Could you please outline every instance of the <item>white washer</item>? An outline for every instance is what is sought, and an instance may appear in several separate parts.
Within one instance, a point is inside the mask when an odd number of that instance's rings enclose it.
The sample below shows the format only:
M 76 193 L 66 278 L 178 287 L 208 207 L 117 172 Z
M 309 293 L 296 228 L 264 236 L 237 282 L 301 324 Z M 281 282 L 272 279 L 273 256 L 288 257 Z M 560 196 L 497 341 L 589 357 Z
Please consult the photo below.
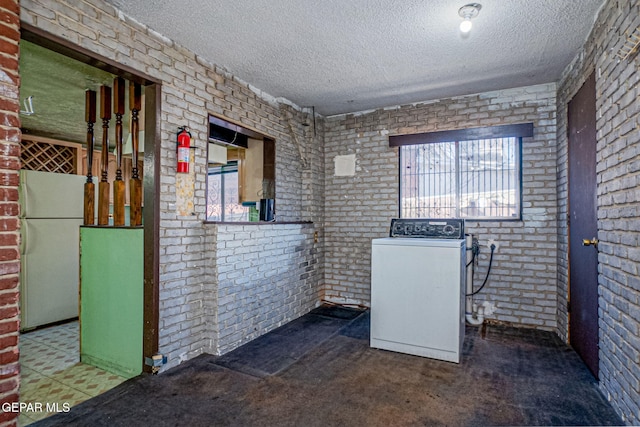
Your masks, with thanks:
M 465 239 L 413 238 L 390 237 L 372 240 L 371 322 L 370 343 L 371 347 L 459 363 L 464 339 L 465 270 Z

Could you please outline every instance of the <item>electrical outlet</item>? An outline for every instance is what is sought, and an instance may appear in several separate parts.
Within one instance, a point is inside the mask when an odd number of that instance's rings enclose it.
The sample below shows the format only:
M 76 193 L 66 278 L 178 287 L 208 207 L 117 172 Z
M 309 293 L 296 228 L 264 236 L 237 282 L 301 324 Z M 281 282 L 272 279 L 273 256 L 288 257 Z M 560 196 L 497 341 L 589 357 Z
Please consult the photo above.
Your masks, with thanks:
M 493 250 L 497 251 L 499 247 L 499 243 L 495 240 L 493 239 L 489 239 L 487 243 L 487 247 L 491 250 L 491 246 L 494 245 L 495 245 L 495 249 Z
M 165 364 L 167 363 L 167 357 L 161 354 L 155 354 L 151 357 L 145 357 L 145 363 L 147 366 L 156 367 L 160 367 Z

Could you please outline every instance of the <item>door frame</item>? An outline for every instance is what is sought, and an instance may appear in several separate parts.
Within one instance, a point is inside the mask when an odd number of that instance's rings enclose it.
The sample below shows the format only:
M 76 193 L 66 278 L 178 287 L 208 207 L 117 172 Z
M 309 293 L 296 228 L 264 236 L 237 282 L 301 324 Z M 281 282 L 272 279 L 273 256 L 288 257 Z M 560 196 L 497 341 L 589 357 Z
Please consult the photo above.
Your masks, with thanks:
M 158 353 L 159 343 L 159 262 L 160 184 L 160 151 L 161 81 L 144 73 L 105 57 L 25 22 L 21 22 L 21 40 L 25 40 L 128 80 L 145 86 L 144 161 L 143 188 L 145 205 L 148 209 L 143 209 L 144 260 L 143 321 L 143 353 L 142 368 L 144 372 L 152 372 L 151 367 L 144 364 L 145 360 Z

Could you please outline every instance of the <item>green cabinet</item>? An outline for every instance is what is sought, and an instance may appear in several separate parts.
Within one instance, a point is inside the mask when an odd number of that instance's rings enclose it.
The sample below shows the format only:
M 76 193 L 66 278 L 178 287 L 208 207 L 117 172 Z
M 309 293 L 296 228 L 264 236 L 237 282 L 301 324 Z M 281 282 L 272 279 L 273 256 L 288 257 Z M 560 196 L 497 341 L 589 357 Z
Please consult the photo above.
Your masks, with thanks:
M 143 228 L 80 227 L 80 357 L 82 362 L 128 378 L 138 375 L 142 372 L 143 358 Z

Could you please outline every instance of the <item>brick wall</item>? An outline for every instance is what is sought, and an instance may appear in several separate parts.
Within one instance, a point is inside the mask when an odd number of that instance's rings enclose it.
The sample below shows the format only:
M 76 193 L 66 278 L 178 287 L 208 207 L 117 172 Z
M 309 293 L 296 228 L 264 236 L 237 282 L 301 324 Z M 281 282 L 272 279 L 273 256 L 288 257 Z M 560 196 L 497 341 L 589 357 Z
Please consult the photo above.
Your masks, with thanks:
M 18 285 L 20 264 L 18 247 L 19 237 L 18 175 L 20 150 L 19 87 L 18 62 L 19 56 L 19 8 L 17 0 L 1 0 L 0 5 L 0 76 L 0 123 L 0 216 L 0 404 L 18 402 L 19 384 L 18 344 L 19 334 L 19 304 Z M 18 413 L 0 411 L 0 425 L 5 426 L 15 425 Z
M 639 422 L 638 327 L 639 310 L 637 205 L 638 121 L 638 57 L 621 63 L 613 56 L 625 35 L 640 25 L 638 0 L 609 1 L 601 12 L 588 42 L 562 76 L 556 105 L 554 84 L 528 87 L 334 117 L 319 121 L 314 136 L 304 125 L 309 113 L 270 97 L 146 27 L 126 17 L 101 0 L 70 1 L 21 0 L 22 20 L 162 80 L 160 216 L 161 351 L 171 354 L 170 365 L 206 350 L 225 351 L 254 335 L 250 328 L 267 329 L 289 319 L 277 309 L 271 322 L 261 323 L 253 312 L 241 321 L 236 309 L 237 325 L 219 322 L 218 299 L 238 284 L 223 267 L 222 282 L 216 252 L 228 250 L 217 244 L 218 227 L 201 224 L 205 214 L 206 113 L 212 112 L 276 138 L 278 220 L 314 220 L 314 225 L 285 231 L 299 247 L 310 248 L 310 228 L 320 233 L 314 256 L 317 267 L 302 286 L 305 297 L 291 307 L 288 317 L 292 318 L 308 307 L 308 293 L 317 292 L 322 276 L 326 274 L 324 293 L 326 299 L 369 305 L 370 239 L 386 235 L 390 219 L 398 215 L 397 149 L 389 149 L 387 135 L 534 121 L 534 137 L 525 140 L 523 152 L 523 221 L 514 222 L 469 222 L 466 227 L 484 243 L 491 237 L 500 243 L 488 289 L 478 296 L 498 304 L 494 319 L 559 331 L 566 338 L 567 253 L 566 204 L 566 104 L 593 67 L 597 69 L 598 112 L 598 199 L 601 302 L 601 388 L 628 423 Z M 19 134 L 16 123 L 18 106 L 15 53 L 17 1 L 3 0 L 1 65 L 9 77 L 0 84 L 0 115 L 10 120 L 2 120 L 0 143 L 4 148 L 4 215 L 9 227 L 0 238 L 9 250 L 0 281 L 4 318 L 0 320 L 0 340 L 7 340 L 0 355 L 6 359 L 0 379 L 0 397 L 15 400 L 17 365 L 10 360 L 17 355 L 16 260 L 11 258 L 17 243 L 14 170 Z M 192 181 L 176 181 L 174 135 L 178 125 L 189 125 L 197 145 Z M 355 177 L 334 177 L 333 157 L 344 154 L 357 154 L 357 172 Z M 483 279 L 488 256 L 485 249 L 475 280 Z M 296 273 L 310 259 L 305 248 L 297 259 Z M 286 120 L 291 119 L 296 139 L 291 134 Z M 233 298 L 254 298 L 237 292 Z M 265 232 L 260 226 L 247 234 Z M 282 292 L 282 301 L 288 301 L 288 292 Z M 216 339 L 224 334 L 223 345 Z M 226 236 L 236 230 L 224 229 Z
M 640 252 L 640 216 L 638 212 L 640 176 L 640 76 L 639 68 L 640 58 L 637 54 L 626 61 L 620 61 L 615 55 L 627 36 L 640 26 L 640 2 L 636 0 L 610 1 L 604 5 L 583 48 L 564 72 L 558 89 L 558 125 L 560 218 L 566 218 L 567 176 L 567 104 L 592 71 L 596 71 L 597 145 L 597 208 L 598 214 L 599 264 L 600 388 L 626 423 L 636 425 L 640 423 Z M 561 220 L 559 230 L 560 299 L 566 302 L 568 272 L 567 222 Z M 559 323 L 565 336 L 568 332 L 567 311 L 560 306 Z
M 214 64 L 216 58 L 204 59 L 145 26 L 129 18 L 101 0 L 71 1 L 21 0 L 21 20 L 155 78 L 162 83 L 161 103 L 160 214 L 160 351 L 171 356 L 167 368 L 217 346 L 216 325 L 209 324 L 216 319 L 211 314 L 211 292 L 204 284 L 215 284 L 215 266 L 210 265 L 215 254 L 207 250 L 213 248 L 207 240 L 207 227 L 203 224 L 206 214 L 206 161 L 207 115 L 211 113 L 243 125 L 276 139 L 276 216 L 278 221 L 314 221 L 314 226 L 322 233 L 322 210 L 317 208 L 324 197 L 322 186 L 313 184 L 322 181 L 323 161 L 320 134 L 313 137 L 302 124 L 309 113 L 283 100 L 276 99 L 244 82 Z M 177 177 L 175 171 L 175 136 L 178 126 L 188 126 L 193 136 L 192 145 L 196 146 L 191 174 Z M 299 308 L 290 312 L 287 321 L 302 313 Z M 309 161 L 303 166 L 301 152 Z M 307 302 L 299 301 L 300 307 L 306 307 Z
M 212 292 L 210 311 L 218 318 L 211 324 L 217 324 L 218 329 L 216 334 L 219 338 L 216 347 L 210 350 L 215 354 L 223 354 L 289 321 L 306 313 L 316 306 L 319 298 L 317 284 L 320 272 L 317 245 L 314 241 L 314 228 L 312 223 L 279 225 L 268 224 L 260 225 L 211 225 L 210 235 L 215 255 L 210 261 L 215 265 L 216 275 L 213 282 L 204 286 Z
M 498 310 L 491 318 L 506 322 L 552 330 L 556 328 L 556 220 L 557 212 L 556 189 L 556 152 L 555 83 L 499 91 L 379 110 L 367 113 L 327 117 L 325 137 L 326 208 L 325 299 L 369 305 L 370 297 L 370 239 L 388 236 L 390 219 L 398 216 L 399 183 L 398 170 L 398 149 L 388 147 L 388 135 L 416 133 L 528 122 L 534 123 L 534 136 L 523 140 L 522 160 L 523 188 L 523 213 L 521 221 L 466 222 L 466 230 L 478 237 L 483 248 L 475 278 L 480 284 L 486 273 L 489 251 L 486 246 L 489 239 L 497 240 L 499 248 L 495 255 L 491 275 L 485 290 L 476 297 L 478 301 L 488 300 L 496 304 Z M 355 177 L 334 177 L 334 156 L 355 153 L 357 161 Z
M 566 338 L 567 251 L 566 208 L 566 103 L 592 68 L 598 69 L 598 209 L 601 246 L 601 386 L 621 415 L 630 423 L 639 422 L 638 322 L 639 301 L 637 238 L 637 198 L 638 56 L 622 64 L 613 56 L 625 35 L 640 25 L 640 12 L 637 0 L 609 1 L 601 12 L 592 35 L 562 78 L 557 101 L 558 125 L 556 130 L 555 85 L 535 86 L 322 119 L 313 138 L 302 124 L 308 113 L 270 97 L 146 27 L 121 15 L 101 0 L 69 1 L 21 0 L 22 20 L 162 80 L 160 233 L 161 271 L 161 350 L 172 355 L 171 365 L 205 350 L 219 348 L 217 315 L 219 268 L 211 226 L 203 226 L 205 207 L 204 183 L 206 143 L 206 114 L 212 112 L 276 138 L 278 220 L 312 220 L 320 238 L 314 282 L 316 287 L 326 267 L 325 298 L 368 305 L 370 272 L 370 239 L 385 236 L 391 218 L 397 216 L 398 178 L 396 149 L 389 149 L 387 135 L 533 121 L 535 137 L 525 141 L 523 153 L 524 216 L 521 222 L 467 223 L 469 231 L 479 236 L 482 244 L 494 237 L 500 244 L 492 277 L 479 299 L 488 299 L 498 304 L 495 319 L 549 329 L 557 328 Z M 175 153 L 173 138 L 178 125 L 189 125 L 195 139 L 195 166 L 192 181 L 178 184 L 174 173 Z M 358 160 L 356 177 L 334 177 L 333 157 L 343 154 L 355 154 Z M 1 115 L 17 118 L 17 94 L 13 83 L 2 82 Z M 3 121 L 1 142 L 10 158 L 16 154 L 18 131 Z M 0 385 L 0 393 L 12 396 L 17 366 L 10 364 Z M 9 0 L 1 3 L 8 19 L 1 24 L 12 35 L 17 2 Z M 10 269 L 3 294 L 11 301 L 16 283 Z M 9 251 L 15 250 L 16 229 L 5 232 Z M 5 198 L 12 203 L 16 184 L 9 179 Z M 12 44 L 6 44 L 3 30 L 3 72 Z M 9 328 L 0 333 L 14 337 L 11 320 L 0 321 Z M 291 117 L 297 140 L 289 132 L 287 119 Z M 308 241 L 308 231 L 305 227 L 297 237 Z M 484 277 L 484 267 L 477 271 L 476 281 Z M 481 266 L 487 265 L 486 249 L 480 260 Z M 7 219 L 16 226 L 8 204 Z M 10 313 L 16 303 L 9 302 L 9 318 L 18 319 Z M 253 323 L 238 326 L 247 331 Z M 13 64 L 8 75 L 16 76 Z M 9 345 L 9 358 L 16 345 Z M 1 261 L 12 267 L 15 262 Z

